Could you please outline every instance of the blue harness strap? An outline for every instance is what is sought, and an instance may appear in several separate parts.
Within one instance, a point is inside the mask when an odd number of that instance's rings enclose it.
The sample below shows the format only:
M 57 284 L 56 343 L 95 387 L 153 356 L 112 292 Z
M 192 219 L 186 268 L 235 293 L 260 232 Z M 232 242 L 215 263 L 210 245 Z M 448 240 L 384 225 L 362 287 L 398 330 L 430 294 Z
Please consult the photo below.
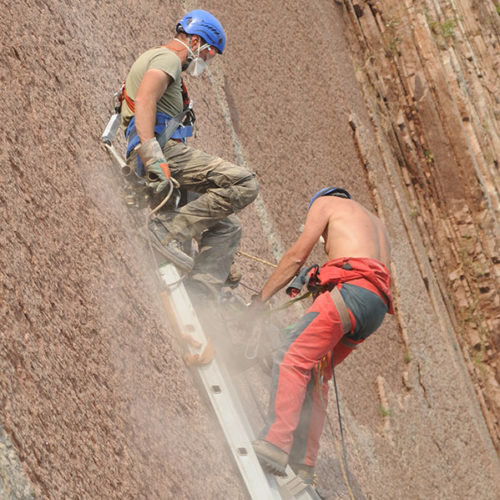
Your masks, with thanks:
M 135 114 L 130 121 L 125 134 L 127 139 L 126 158 L 128 158 L 135 147 L 139 145 L 140 140 L 137 134 L 135 123 Z M 157 112 L 156 117 L 156 123 L 154 129 L 155 136 L 159 138 L 165 129 L 167 124 L 172 118 L 171 116 L 165 113 Z M 187 137 L 193 136 L 193 128 L 191 125 L 187 126 L 180 124 L 170 138 L 180 140 L 185 144 Z M 143 177 L 144 175 L 144 166 L 138 154 L 137 156 L 137 161 L 136 172 L 138 176 Z M 163 147 L 164 143 L 159 145 Z

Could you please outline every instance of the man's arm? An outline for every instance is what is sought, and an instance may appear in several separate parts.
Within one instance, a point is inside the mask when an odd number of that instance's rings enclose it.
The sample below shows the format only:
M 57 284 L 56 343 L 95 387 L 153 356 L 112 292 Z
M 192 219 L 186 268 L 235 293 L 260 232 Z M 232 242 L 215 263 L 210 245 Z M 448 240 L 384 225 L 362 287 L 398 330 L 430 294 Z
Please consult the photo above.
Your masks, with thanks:
M 292 247 L 286 252 L 280 261 L 277 268 L 273 273 L 265 284 L 260 294 L 260 300 L 265 301 L 271 297 L 288 283 L 298 272 L 304 263 L 328 224 L 329 217 L 329 213 L 321 209 L 317 206 L 322 204 L 314 203 L 307 215 L 304 230 Z
M 163 71 L 158 69 L 150 69 L 144 74 L 135 99 L 135 111 L 136 129 L 141 143 L 145 143 L 148 140 L 154 138 L 154 128 L 156 120 L 156 106 L 172 79 L 170 76 Z
M 166 161 L 161 147 L 154 135 L 154 128 L 156 121 L 156 106 L 172 78 L 163 71 L 158 69 L 149 69 L 144 75 L 141 81 L 135 101 L 135 122 L 136 128 L 140 141 L 140 145 L 137 149 L 137 153 L 141 159 L 145 166 L 147 174 L 147 184 L 158 193 L 167 187 L 171 175 L 170 170 Z

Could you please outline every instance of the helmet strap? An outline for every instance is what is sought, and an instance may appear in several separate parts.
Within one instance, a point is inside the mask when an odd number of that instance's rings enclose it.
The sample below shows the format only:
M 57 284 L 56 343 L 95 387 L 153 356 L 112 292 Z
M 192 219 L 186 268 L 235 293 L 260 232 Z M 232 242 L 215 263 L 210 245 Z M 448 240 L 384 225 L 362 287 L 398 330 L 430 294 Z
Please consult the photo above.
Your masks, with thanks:
M 188 52 L 186 60 L 186 62 L 184 65 L 185 67 L 196 57 L 191 48 L 191 45 L 192 35 L 188 35 L 188 39 L 189 45 L 188 45 L 178 38 L 175 39 L 180 43 L 185 46 Z M 184 66 L 183 69 L 185 69 Z

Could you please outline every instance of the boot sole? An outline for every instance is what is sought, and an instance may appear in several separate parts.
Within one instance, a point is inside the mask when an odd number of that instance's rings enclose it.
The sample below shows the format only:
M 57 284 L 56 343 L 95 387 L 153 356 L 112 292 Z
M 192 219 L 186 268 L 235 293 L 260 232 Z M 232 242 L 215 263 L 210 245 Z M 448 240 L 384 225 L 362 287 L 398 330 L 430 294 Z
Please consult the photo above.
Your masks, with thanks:
M 286 476 L 286 467 L 272 460 L 267 457 L 263 456 L 258 453 L 256 453 L 259 461 L 264 470 L 274 475 L 282 477 Z

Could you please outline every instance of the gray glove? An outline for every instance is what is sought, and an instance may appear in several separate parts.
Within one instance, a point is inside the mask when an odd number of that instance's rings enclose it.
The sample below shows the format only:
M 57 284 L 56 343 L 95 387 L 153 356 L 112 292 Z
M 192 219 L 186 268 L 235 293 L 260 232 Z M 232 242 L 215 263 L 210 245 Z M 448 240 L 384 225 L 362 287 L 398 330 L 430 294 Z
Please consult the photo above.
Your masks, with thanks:
M 139 145 L 136 150 L 144 165 L 146 170 L 146 182 L 149 187 L 155 190 L 156 194 L 162 191 L 169 185 L 171 174 L 168 165 L 161 148 L 156 138 L 152 138 Z

